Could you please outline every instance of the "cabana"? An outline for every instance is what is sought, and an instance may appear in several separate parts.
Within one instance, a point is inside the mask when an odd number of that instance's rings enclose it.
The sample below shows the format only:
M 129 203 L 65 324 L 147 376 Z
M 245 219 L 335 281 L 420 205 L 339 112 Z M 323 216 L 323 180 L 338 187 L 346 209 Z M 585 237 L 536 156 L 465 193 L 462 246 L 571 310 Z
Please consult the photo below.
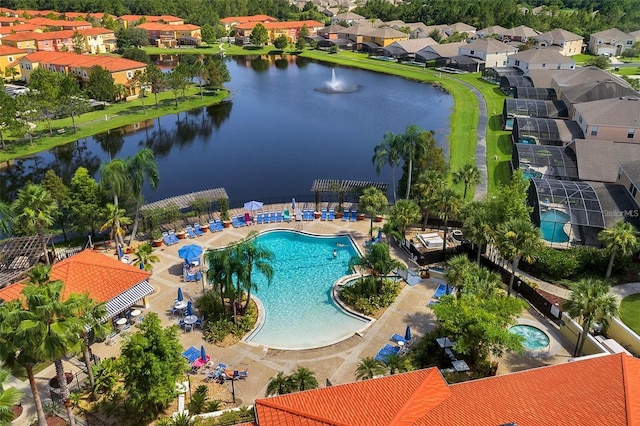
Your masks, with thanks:
M 601 204 L 596 192 L 590 183 L 561 180 L 532 178 L 528 191 L 528 204 L 534 208 L 531 214 L 532 222 L 541 229 L 543 238 L 549 245 L 558 248 L 565 248 L 575 245 L 597 245 L 597 235 L 605 226 L 605 220 Z

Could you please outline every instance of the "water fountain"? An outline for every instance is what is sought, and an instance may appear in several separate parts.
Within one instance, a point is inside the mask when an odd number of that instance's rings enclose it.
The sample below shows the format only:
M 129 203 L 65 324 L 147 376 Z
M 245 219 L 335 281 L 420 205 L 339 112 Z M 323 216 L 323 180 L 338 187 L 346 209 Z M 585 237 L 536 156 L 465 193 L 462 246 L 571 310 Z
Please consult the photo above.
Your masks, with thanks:
M 360 86 L 356 85 L 349 84 L 343 81 L 338 79 L 335 72 L 335 69 L 332 69 L 332 73 L 331 80 L 326 82 L 325 86 L 314 89 L 319 92 L 331 94 L 351 93 L 359 90 Z

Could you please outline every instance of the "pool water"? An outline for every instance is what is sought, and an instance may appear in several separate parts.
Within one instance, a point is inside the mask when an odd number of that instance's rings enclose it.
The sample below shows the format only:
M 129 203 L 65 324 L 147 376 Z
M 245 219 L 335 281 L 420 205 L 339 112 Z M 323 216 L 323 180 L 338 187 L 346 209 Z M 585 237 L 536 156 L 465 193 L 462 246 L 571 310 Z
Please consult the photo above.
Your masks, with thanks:
M 529 180 L 535 178 L 542 178 L 543 174 L 540 172 L 533 170 L 526 170 L 523 172 L 523 176 L 527 179 Z
M 535 139 L 531 137 L 520 137 L 518 142 L 522 144 L 531 144 L 535 145 L 536 143 Z
M 536 327 L 528 325 L 517 325 L 510 327 L 509 331 L 520 336 L 524 337 L 524 342 L 523 344 L 526 349 L 533 350 L 537 350 L 546 348 L 550 343 L 550 339 L 546 333 Z
M 367 324 L 367 320 L 347 313 L 335 304 L 331 296 L 332 285 L 340 278 L 351 273 L 348 266 L 352 256 L 358 254 L 348 236 L 330 237 L 312 236 L 289 231 L 275 231 L 262 234 L 257 237 L 257 244 L 272 251 L 276 259 L 271 263 L 274 271 L 273 281 L 270 286 L 262 274 L 256 273 L 254 280 L 257 284 L 258 290 L 253 292 L 260 300 L 264 309 L 264 321 L 260 328 L 246 339 L 251 342 L 275 348 L 290 349 L 306 349 L 329 345 L 352 335 Z M 332 256 L 335 249 L 337 257 Z
M 564 230 L 564 225 L 570 222 L 570 216 L 564 212 L 554 209 L 541 214 L 540 228 L 542 233 L 543 239 L 552 243 L 564 243 L 569 241 L 569 237 Z

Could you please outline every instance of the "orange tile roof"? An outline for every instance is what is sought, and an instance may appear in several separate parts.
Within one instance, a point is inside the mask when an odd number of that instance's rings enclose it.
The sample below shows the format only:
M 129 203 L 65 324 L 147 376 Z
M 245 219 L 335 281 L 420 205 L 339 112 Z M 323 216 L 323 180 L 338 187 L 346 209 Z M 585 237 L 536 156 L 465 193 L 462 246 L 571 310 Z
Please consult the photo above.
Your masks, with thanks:
M 152 15 L 121 15 L 118 19 L 129 22 L 135 22 L 139 20 L 144 17 L 147 22 L 157 22 L 161 20 L 165 22 L 178 22 L 185 21 L 181 18 L 169 15 L 156 16 Z
M 90 27 L 93 25 L 86 21 L 77 21 L 59 20 L 42 17 L 30 18 L 32 19 L 27 20 L 27 24 L 28 23 L 36 25 L 40 25 L 58 27 L 79 27 L 81 26 Z
M 520 426 L 555 425 L 571 426 L 640 425 L 640 360 L 624 354 L 615 354 L 455 384 L 447 386 L 438 371 L 434 368 L 270 398 L 256 400 L 255 407 L 259 426 L 282 425 L 357 425 L 380 426 L 384 425 L 443 426 L 495 426 L 512 422 Z
M 0 16 L 0 23 L 7 23 L 10 25 L 14 24 L 17 21 L 21 22 L 19 19 L 19 18 L 4 16 Z
M 52 266 L 50 277 L 53 280 L 62 280 L 65 284 L 62 297 L 66 299 L 71 294 L 81 294 L 85 292 L 94 300 L 98 302 L 106 302 L 149 278 L 151 274 L 133 266 L 123 263 L 112 257 L 87 249 Z M 0 299 L 10 301 L 19 298 L 26 283 L 17 283 L 0 289 Z
M 63 31 L 37 32 L 24 32 L 12 34 L 7 36 L 3 38 L 3 40 L 12 41 L 39 40 L 39 41 L 46 40 L 61 39 L 66 38 L 70 38 L 74 35 L 74 30 L 61 30 Z
M 96 12 L 97 13 L 89 12 L 65 12 L 64 15 L 65 16 L 67 20 L 73 20 L 77 18 L 86 18 L 88 15 L 97 19 L 102 19 L 104 15 L 104 13 Z
M 43 29 L 43 27 L 39 25 L 27 24 L 18 24 L 20 25 L 15 25 L 7 27 L 0 27 L 0 34 L 22 33 L 26 32 L 30 32 Z
M 0 56 L 13 55 L 23 53 L 27 53 L 27 51 L 25 50 L 19 49 L 12 46 L 4 45 L 0 45 Z
M 200 27 L 196 25 L 190 24 L 173 24 L 175 25 L 161 23 L 157 22 L 146 22 L 137 26 L 136 28 L 140 28 L 149 31 L 177 31 L 186 30 L 191 31 L 200 29 Z
M 94 66 L 100 66 L 111 72 L 115 72 L 143 68 L 147 67 L 145 63 L 117 57 L 79 54 L 68 52 L 60 52 L 39 51 L 29 54 L 22 58 L 21 61 L 25 60 L 34 63 L 38 63 L 51 64 L 61 66 L 90 68 Z
M 255 15 L 251 16 L 244 16 L 228 17 L 220 19 L 220 23 L 232 23 L 237 22 L 241 23 L 248 22 L 258 22 L 273 21 L 277 21 L 277 19 L 267 15 Z
M 266 22 L 261 24 L 268 30 L 273 29 L 288 29 L 301 28 L 305 25 L 310 28 L 317 27 L 324 27 L 324 24 L 317 21 L 308 20 L 306 21 L 297 21 L 275 22 Z M 246 22 L 246 23 L 237 24 L 237 28 L 243 30 L 248 30 L 253 29 L 258 22 Z

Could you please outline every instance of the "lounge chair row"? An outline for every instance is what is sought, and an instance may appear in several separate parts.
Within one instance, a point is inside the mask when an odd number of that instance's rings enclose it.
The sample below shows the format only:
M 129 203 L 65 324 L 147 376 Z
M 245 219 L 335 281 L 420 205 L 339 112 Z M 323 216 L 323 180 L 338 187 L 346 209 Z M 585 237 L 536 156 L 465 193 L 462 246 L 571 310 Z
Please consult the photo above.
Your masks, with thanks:
M 289 210 L 283 211 L 275 211 L 260 213 L 257 214 L 256 219 L 256 224 L 262 224 L 275 223 L 288 222 L 291 220 Z

